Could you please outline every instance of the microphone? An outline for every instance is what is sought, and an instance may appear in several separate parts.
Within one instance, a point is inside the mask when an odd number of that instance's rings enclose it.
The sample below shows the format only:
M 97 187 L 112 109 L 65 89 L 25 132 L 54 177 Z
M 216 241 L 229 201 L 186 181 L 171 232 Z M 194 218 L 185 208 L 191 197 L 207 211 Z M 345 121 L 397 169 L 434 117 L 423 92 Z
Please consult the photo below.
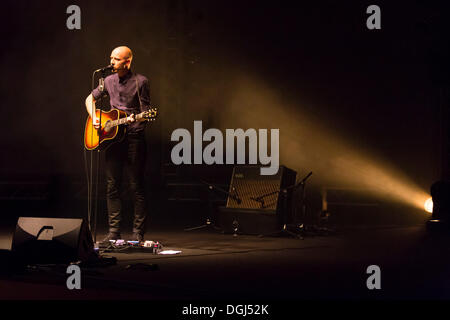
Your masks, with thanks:
M 113 67 L 111 64 L 107 66 L 99 69 L 95 70 L 95 72 L 103 71 L 112 70 L 113 68 Z
M 255 197 L 250 197 L 251 200 L 261 203 L 261 208 L 264 208 L 265 204 L 264 200 L 260 197 L 254 198 Z
M 236 204 L 241 204 L 242 200 L 239 197 L 237 193 L 236 188 L 233 187 L 232 190 L 234 191 L 234 195 L 231 195 L 233 199 L 238 203 Z
M 99 91 L 102 92 L 104 91 L 104 78 L 101 77 L 99 80 Z

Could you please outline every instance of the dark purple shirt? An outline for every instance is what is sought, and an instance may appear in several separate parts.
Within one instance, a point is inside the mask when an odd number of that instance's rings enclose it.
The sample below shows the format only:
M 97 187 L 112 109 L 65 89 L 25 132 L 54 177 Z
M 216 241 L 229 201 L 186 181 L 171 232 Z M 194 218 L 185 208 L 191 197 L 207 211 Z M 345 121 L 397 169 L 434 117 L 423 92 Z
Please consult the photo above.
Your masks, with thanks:
M 129 115 L 133 113 L 137 114 L 141 112 L 149 110 L 150 106 L 150 97 L 148 80 L 145 76 L 134 73 L 130 70 L 126 75 L 121 78 L 115 73 L 106 77 L 104 81 L 104 90 L 103 94 L 108 94 L 110 98 L 110 104 L 112 108 L 124 111 Z M 142 131 L 145 127 L 145 122 L 133 122 L 128 127 L 128 132 L 135 132 Z M 92 91 L 92 95 L 95 100 L 99 100 L 102 95 L 98 87 Z

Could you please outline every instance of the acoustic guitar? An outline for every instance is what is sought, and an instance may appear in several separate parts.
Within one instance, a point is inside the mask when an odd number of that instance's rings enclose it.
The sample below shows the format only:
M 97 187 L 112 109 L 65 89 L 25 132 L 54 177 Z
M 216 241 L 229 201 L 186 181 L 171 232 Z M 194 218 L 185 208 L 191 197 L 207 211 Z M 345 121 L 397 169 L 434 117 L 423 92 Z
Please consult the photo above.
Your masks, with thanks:
M 115 109 L 108 111 L 96 110 L 96 117 L 102 121 L 99 129 L 93 127 L 92 122 L 92 118 L 88 116 L 85 127 L 84 142 L 85 148 L 88 150 L 96 150 L 94 149 L 104 150 L 109 147 L 113 143 L 122 140 L 126 131 L 126 126 L 124 126 L 130 119 L 125 112 Z M 154 121 L 157 116 L 157 108 L 152 108 L 147 111 L 135 115 L 135 121 Z

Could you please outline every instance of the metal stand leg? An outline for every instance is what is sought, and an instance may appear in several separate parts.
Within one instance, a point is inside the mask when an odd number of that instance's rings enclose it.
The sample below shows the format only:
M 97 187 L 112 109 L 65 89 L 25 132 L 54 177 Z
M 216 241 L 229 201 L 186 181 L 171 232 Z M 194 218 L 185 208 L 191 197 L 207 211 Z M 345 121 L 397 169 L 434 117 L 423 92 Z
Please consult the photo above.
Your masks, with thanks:
M 214 209 L 213 211 L 212 197 L 212 193 L 211 189 L 208 189 L 208 216 L 204 224 L 199 226 L 189 228 L 185 228 L 184 231 L 190 231 L 208 228 L 212 228 L 217 231 L 222 231 L 223 234 L 223 232 L 221 228 L 217 227 L 214 223 L 212 218 Z

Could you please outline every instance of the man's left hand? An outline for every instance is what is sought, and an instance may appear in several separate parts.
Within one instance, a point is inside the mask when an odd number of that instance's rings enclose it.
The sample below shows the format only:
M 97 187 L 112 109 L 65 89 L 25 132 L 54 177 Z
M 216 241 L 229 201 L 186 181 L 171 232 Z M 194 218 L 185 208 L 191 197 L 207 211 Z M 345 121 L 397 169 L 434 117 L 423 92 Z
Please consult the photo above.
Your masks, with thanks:
M 135 115 L 133 114 L 132 114 L 127 118 L 127 124 L 132 123 L 136 121 L 135 119 Z

